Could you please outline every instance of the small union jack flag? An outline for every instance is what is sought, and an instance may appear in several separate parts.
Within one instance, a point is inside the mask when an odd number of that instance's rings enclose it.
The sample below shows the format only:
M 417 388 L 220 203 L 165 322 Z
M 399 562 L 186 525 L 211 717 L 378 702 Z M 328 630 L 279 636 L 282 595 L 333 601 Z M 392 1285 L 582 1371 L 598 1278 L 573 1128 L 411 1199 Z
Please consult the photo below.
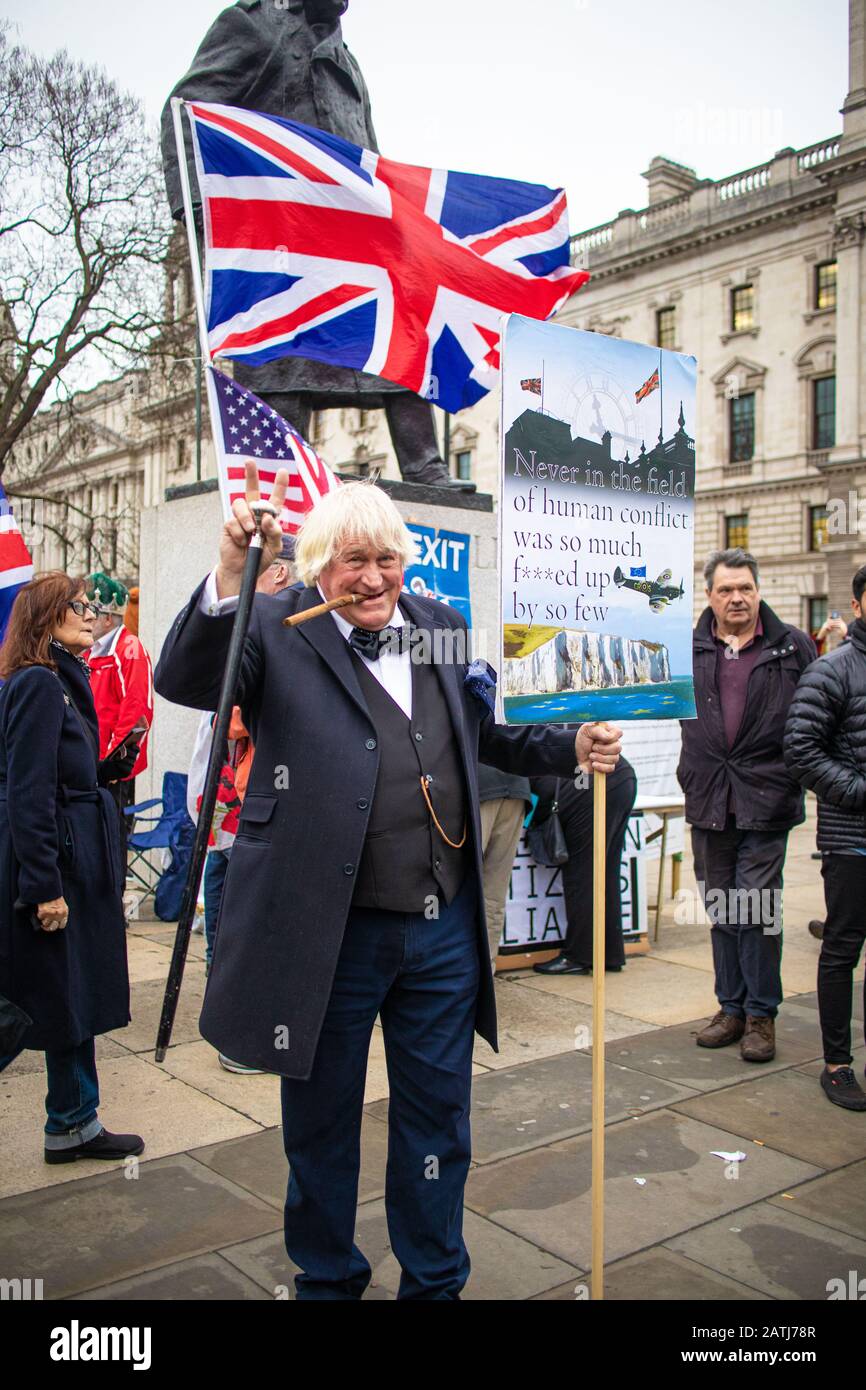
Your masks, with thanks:
M 21 588 L 33 578 L 34 569 L 31 556 L 16 523 L 5 490 L 0 482 L 0 642 L 4 636 L 14 601 Z
M 520 380 L 520 388 L 524 391 L 540 395 L 542 394 L 542 382 L 540 377 L 534 377 Z
M 657 368 L 643 385 L 635 392 L 635 397 L 636 403 L 639 403 L 660 386 L 660 380 L 659 369 Z
M 258 365 L 290 354 L 382 376 L 454 412 L 477 401 L 497 383 L 501 316 L 516 313 L 539 320 L 548 318 L 590 277 L 570 266 L 567 202 L 563 189 L 396 163 L 330 134 L 299 123 L 230 106 L 188 103 L 204 217 L 207 325 L 209 352 Z
M 278 469 L 286 468 L 290 476 L 280 523 L 285 532 L 294 534 L 318 499 L 339 485 L 339 480 L 317 453 L 277 412 L 257 396 L 217 370 L 209 367 L 207 373 L 209 399 L 218 456 L 218 475 L 224 514 L 229 516 L 233 500 L 245 496 L 245 465 L 247 460 L 253 460 L 258 467 L 260 495 L 263 501 L 269 499 Z

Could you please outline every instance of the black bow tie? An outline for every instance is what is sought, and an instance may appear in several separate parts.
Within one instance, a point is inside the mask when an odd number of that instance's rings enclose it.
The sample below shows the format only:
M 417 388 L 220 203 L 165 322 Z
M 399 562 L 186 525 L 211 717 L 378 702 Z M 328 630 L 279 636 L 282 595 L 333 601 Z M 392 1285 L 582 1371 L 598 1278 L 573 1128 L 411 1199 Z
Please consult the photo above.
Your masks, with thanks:
M 410 625 L 406 623 L 399 627 L 388 626 L 380 630 L 369 630 L 358 627 L 354 627 L 348 637 L 348 642 L 355 652 L 368 660 L 378 660 L 383 650 L 396 654 L 409 650 L 410 638 Z

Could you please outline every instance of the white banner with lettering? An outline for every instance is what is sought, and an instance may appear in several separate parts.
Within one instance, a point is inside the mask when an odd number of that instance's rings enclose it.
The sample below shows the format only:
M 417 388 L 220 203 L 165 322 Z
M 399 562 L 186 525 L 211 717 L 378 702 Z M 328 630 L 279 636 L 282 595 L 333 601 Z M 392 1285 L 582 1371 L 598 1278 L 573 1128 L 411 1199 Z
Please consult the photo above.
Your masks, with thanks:
M 560 868 L 539 865 L 532 859 L 523 836 L 515 856 L 506 904 L 506 914 L 500 948 L 502 954 L 556 949 L 564 939 L 567 923 Z M 641 818 L 631 818 L 629 824 L 621 867 L 620 884 L 623 934 L 627 941 L 647 931 L 645 856 L 642 851 L 643 825 Z

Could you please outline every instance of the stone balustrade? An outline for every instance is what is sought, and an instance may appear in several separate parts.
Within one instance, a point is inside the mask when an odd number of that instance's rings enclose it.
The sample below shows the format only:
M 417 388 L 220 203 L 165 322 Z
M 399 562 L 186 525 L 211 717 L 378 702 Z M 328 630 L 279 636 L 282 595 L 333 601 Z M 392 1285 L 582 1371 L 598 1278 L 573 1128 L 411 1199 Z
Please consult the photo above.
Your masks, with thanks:
M 717 181 L 697 179 L 693 188 L 672 198 L 638 210 L 624 209 L 610 222 L 576 233 L 572 238 L 572 264 L 587 268 L 617 261 L 662 241 L 739 217 L 749 205 L 770 204 L 807 193 L 810 181 L 819 191 L 825 167 L 839 156 L 840 137 L 836 136 L 816 143 L 798 151 L 789 148 L 781 150 L 770 160 Z

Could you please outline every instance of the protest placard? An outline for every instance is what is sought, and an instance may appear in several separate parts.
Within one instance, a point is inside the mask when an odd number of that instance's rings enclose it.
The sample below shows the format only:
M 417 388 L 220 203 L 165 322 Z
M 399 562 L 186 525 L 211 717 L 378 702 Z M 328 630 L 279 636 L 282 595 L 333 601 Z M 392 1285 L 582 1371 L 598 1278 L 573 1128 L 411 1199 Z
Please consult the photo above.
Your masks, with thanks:
M 502 602 L 502 689 L 504 716 L 508 723 L 691 718 L 695 713 L 692 673 L 692 609 L 694 526 L 696 361 L 690 356 L 513 315 L 505 322 L 503 336 L 500 539 Z

